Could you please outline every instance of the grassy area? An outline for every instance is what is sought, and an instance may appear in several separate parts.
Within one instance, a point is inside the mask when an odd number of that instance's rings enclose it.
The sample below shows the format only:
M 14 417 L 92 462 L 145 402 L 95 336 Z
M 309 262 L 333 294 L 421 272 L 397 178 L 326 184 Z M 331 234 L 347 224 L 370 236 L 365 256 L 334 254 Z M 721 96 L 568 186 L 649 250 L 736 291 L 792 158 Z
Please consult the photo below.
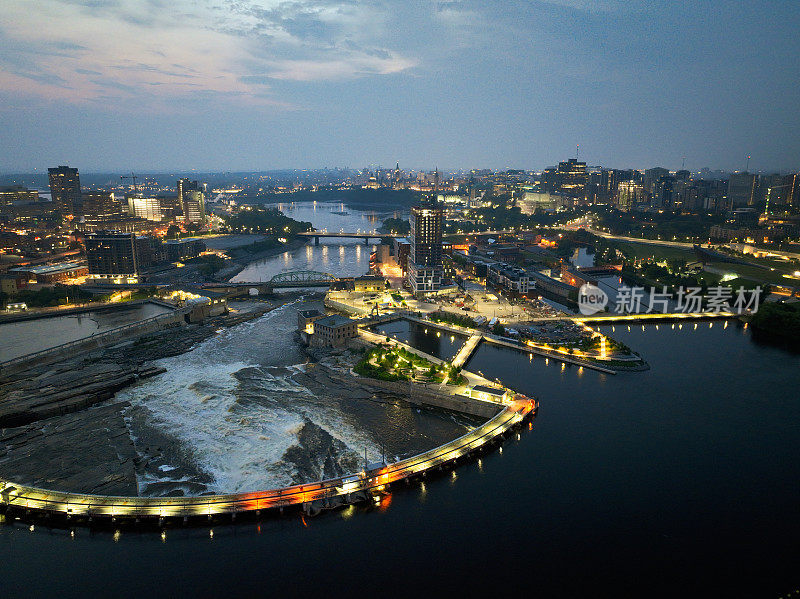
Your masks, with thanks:
M 467 328 L 476 329 L 477 325 L 471 317 L 466 316 L 443 311 L 439 311 L 435 312 L 428 313 L 428 318 L 433 321 L 447 323 Z
M 53 307 L 61 305 L 86 303 L 94 301 L 105 301 L 108 296 L 96 296 L 83 290 L 78 286 L 56 284 L 52 287 L 46 287 L 36 290 L 22 289 L 12 296 L 0 292 L 0 302 L 4 307 L 7 302 L 24 302 L 30 307 Z
M 800 339 L 800 306 L 793 304 L 762 304 L 757 312 L 751 318 L 751 323 L 754 330 L 795 342 Z
M 465 377 L 460 374 L 460 369 L 446 363 L 437 365 L 422 357 L 401 347 L 380 344 L 365 353 L 363 358 L 357 363 L 353 369 L 359 375 L 386 381 L 409 381 L 441 383 L 446 380 L 447 384 L 454 385 L 467 383 Z
M 790 279 L 783 276 L 783 274 L 789 274 L 789 270 L 772 270 L 760 268 L 756 266 L 743 265 L 724 263 L 711 264 L 712 268 L 732 274 L 738 275 L 738 279 L 725 281 L 724 285 L 733 286 L 739 281 L 744 281 L 745 287 L 752 287 L 752 282 L 759 283 L 765 283 L 775 285 L 782 285 L 797 286 L 800 282 L 796 279 Z
M 666 260 L 684 260 L 688 262 L 696 261 L 695 255 L 692 249 L 665 246 L 616 240 L 607 240 L 609 245 L 618 249 L 631 259 L 652 259 L 659 262 Z

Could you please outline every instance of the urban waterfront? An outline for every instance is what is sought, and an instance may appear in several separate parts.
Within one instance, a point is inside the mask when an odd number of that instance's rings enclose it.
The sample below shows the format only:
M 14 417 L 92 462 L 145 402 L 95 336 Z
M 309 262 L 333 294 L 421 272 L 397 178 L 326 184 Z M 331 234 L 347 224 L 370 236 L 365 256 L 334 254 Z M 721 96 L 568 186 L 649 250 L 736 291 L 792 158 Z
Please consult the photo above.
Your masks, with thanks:
M 268 518 L 260 523 L 166 530 L 164 536 L 127 528 L 118 535 L 109 530 L 69 530 L 13 525 L 0 528 L 8 549 L 3 575 L 9 592 L 77 594 L 102 591 L 107 583 L 90 575 L 98 569 L 111 571 L 114 586 L 130 597 L 146 591 L 163 561 L 182 573 L 184 591 L 201 595 L 225 594 L 234 578 L 238 594 L 259 593 L 267 582 L 272 593 L 301 594 L 327 584 L 339 595 L 354 578 L 373 588 L 398 569 L 390 594 L 453 592 L 471 587 L 472 576 L 490 561 L 521 572 L 504 580 L 503 589 L 566 595 L 611 588 L 643 595 L 669 591 L 716 596 L 777 596 L 791 591 L 796 575 L 800 467 L 795 460 L 800 443 L 796 389 L 800 381 L 800 355 L 753 342 L 750 332 L 734 325 L 700 323 L 682 326 L 616 327 L 615 336 L 647 357 L 650 371 L 612 376 L 490 346 L 481 346 L 468 366 L 540 398 L 541 407 L 530 431 L 465 466 L 408 488 L 401 486 L 374 508 L 349 508 L 314 518 Z M 52 575 L 45 581 L 34 574 L 44 562 Z
M 553 0 L 526 2 L 355 2 L 344 0 L 6 1 L 0 21 L 0 129 L 6 133 L 0 154 L 0 586 L 10 597 L 512 597 L 690 597 L 800 599 L 800 86 L 800 2 Z

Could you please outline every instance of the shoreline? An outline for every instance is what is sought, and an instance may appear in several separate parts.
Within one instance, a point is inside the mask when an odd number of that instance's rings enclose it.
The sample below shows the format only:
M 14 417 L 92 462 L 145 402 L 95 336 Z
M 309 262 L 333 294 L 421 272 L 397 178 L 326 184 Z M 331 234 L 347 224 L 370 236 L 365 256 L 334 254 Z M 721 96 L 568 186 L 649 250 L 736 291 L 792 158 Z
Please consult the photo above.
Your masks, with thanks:
M 274 257 L 288 251 L 291 252 L 299 249 L 308 244 L 308 240 L 300 237 L 296 237 L 282 246 L 267 249 L 253 254 L 234 256 L 230 257 L 233 264 L 217 272 L 212 282 L 219 283 L 230 283 L 237 276 L 249 266 L 255 262 Z M 232 251 L 246 246 L 247 244 L 230 249 Z

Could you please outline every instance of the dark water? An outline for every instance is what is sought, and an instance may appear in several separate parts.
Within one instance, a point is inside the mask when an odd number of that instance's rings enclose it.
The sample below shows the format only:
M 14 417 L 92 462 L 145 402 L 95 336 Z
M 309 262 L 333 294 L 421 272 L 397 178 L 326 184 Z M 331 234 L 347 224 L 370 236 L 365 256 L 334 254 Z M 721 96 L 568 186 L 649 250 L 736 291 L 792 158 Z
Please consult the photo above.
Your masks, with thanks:
M 374 327 L 375 331 L 408 344 L 429 354 L 444 360 L 451 360 L 467 340 L 466 336 L 449 333 L 432 327 L 427 327 L 418 323 L 404 320 L 399 320 Z
M 212 540 L 207 529 L 169 530 L 163 544 L 158 534 L 125 532 L 116 544 L 110 534 L 77 530 L 74 541 L 65 533 L 17 526 L 0 527 L 0 573 L 8 596 L 30 595 L 77 596 L 90 592 L 121 596 L 176 595 L 211 596 L 355 596 L 452 596 L 479 591 L 487 596 L 633 596 L 778 597 L 800 588 L 800 506 L 799 420 L 800 356 L 752 343 L 748 331 L 707 324 L 678 330 L 665 326 L 616 331 L 615 336 L 641 353 L 653 367 L 649 372 L 611 376 L 555 365 L 501 348 L 481 347 L 470 365 L 542 400 L 533 428 L 482 459 L 419 486 L 398 489 L 380 508 L 338 512 L 303 521 L 298 516 L 216 528 Z

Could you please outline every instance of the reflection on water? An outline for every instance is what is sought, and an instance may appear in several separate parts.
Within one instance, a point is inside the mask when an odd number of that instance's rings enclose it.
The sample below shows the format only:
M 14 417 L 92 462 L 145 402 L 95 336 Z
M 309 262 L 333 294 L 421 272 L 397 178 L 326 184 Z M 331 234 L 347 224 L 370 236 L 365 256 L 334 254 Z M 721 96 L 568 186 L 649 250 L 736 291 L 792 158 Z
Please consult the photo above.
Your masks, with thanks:
M 383 211 L 369 210 L 358 210 L 346 207 L 344 203 L 293 202 L 270 204 L 269 206 L 280 210 L 287 216 L 299 221 L 311 222 L 316 229 L 332 232 L 359 232 L 363 231 L 370 232 L 379 228 L 383 220 L 391 217 L 408 219 L 408 210 L 387 210 Z
M 466 337 L 405 320 L 399 320 L 375 327 L 376 331 L 444 360 L 452 360 L 466 341 Z
M 362 240 L 352 239 L 344 240 L 322 238 L 317 246 L 311 239 L 308 245 L 298 249 L 284 252 L 276 256 L 253 262 L 231 280 L 235 282 L 252 282 L 265 281 L 282 272 L 302 270 L 309 270 L 328 273 L 338 277 L 349 277 L 363 275 L 368 271 L 370 254 L 375 248 L 374 244 L 365 245 Z M 326 230 L 330 232 L 370 232 L 379 228 L 383 220 L 390 217 L 408 219 L 408 213 L 404 211 L 366 211 L 351 209 L 340 203 L 306 203 L 279 203 L 270 206 L 280 209 L 288 216 L 297 220 L 309 222 L 318 230 Z
M 318 247 L 312 243 L 298 249 L 284 252 L 277 256 L 256 261 L 251 263 L 231 280 L 235 282 L 251 282 L 266 281 L 283 272 L 309 270 L 328 273 L 338 277 L 351 277 L 366 274 L 369 269 L 369 260 L 371 252 L 375 250 L 375 245 L 366 245 L 351 240 L 340 243 L 334 240 L 321 241 Z
M 8 323 L 0 325 L 0 362 L 50 348 L 135 322 L 169 312 L 169 308 L 151 303 L 132 305 L 109 310 L 86 312 L 77 314 L 51 317 Z

